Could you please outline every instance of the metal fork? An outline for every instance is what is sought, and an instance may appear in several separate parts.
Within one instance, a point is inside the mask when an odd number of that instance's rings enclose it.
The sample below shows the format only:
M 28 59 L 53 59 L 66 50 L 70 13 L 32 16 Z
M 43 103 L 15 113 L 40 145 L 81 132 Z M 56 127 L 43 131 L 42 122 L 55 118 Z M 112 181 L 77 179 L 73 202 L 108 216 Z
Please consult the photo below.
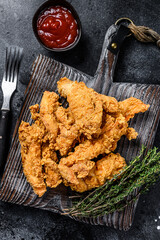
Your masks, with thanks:
M 5 69 L 3 77 L 1 86 L 3 94 L 3 102 L 1 110 L 0 119 L 0 172 L 2 172 L 5 162 L 5 147 L 7 135 L 7 124 L 9 115 L 10 107 L 10 100 L 12 95 L 16 89 L 20 64 L 22 57 L 23 49 L 19 47 L 16 46 L 6 47 L 6 54 Z

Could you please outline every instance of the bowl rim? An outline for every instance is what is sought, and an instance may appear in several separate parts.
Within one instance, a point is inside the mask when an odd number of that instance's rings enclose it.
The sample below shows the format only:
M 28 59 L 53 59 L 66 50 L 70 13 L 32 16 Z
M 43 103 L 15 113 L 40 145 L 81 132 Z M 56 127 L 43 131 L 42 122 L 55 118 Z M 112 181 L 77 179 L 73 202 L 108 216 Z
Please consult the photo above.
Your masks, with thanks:
M 32 20 L 32 28 L 35 36 L 38 41 L 43 47 L 49 51 L 56 52 L 62 52 L 70 50 L 75 47 L 78 43 L 81 37 L 82 31 L 82 27 L 81 22 L 79 18 L 79 16 L 77 12 L 71 4 L 65 0 L 48 0 L 44 2 L 38 7 L 38 8 L 34 14 Z M 53 6 L 59 6 L 66 7 L 72 14 L 77 23 L 78 27 L 78 35 L 74 42 L 68 46 L 64 48 L 50 48 L 45 45 L 41 40 L 38 34 L 37 29 L 37 21 L 41 13 L 46 9 Z

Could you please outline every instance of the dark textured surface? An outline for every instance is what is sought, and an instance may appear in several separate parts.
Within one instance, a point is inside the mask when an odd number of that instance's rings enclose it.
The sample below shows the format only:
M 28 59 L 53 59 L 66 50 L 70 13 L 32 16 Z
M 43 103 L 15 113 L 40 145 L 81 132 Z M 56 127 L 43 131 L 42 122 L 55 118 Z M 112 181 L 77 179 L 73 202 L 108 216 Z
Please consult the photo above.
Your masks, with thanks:
M 20 72 L 21 76 L 17 91 L 14 97 L 14 107 L 12 103 L 11 119 L 12 127 L 10 131 L 11 136 L 23 99 L 24 92 L 30 76 L 31 65 L 36 55 L 41 53 L 72 66 L 90 75 L 94 75 L 98 62 L 105 33 L 109 26 L 118 18 L 124 16 L 130 17 L 136 24 L 149 26 L 160 33 L 159 20 L 159 11 L 160 5 L 159 1 L 125 1 L 121 0 L 107 1 L 90 0 L 82 1 L 75 0 L 71 1 L 79 14 L 82 24 L 83 29 L 81 41 L 77 47 L 69 52 L 63 53 L 50 53 L 43 49 L 37 42 L 33 34 L 31 26 L 32 16 L 37 8 L 43 1 L 20 0 L 22 1 L 1 0 L 0 3 L 0 67 L 0 80 L 3 74 L 5 46 L 8 44 L 15 44 L 24 47 L 24 57 Z M 150 192 L 140 198 L 132 227 L 128 232 L 121 232 L 106 227 L 98 226 L 92 226 L 76 222 L 68 218 L 44 211 L 4 203 L 0 202 L 0 239 L 57 239 L 107 239 L 111 240 L 126 239 L 160 239 L 160 230 L 156 230 L 160 223 L 160 201 L 159 182 L 150 190 Z M 135 39 L 131 38 L 126 40 L 121 50 L 115 73 L 115 81 L 149 83 L 160 84 L 159 75 L 159 69 L 160 51 L 155 45 L 138 43 Z M 154 145 L 159 146 L 160 137 L 159 135 L 160 127 L 159 127 Z M 0 106 L 2 102 L 2 95 L 0 91 Z

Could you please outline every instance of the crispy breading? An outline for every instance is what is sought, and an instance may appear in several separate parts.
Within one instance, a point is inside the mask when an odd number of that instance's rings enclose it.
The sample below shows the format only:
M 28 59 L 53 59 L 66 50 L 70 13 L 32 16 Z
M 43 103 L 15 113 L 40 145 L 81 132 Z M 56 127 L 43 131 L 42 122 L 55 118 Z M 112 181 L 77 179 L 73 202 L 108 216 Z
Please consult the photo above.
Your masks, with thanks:
M 58 122 L 59 132 L 59 133 L 56 139 L 55 148 L 57 151 L 58 149 L 61 155 L 61 156 L 65 156 L 74 145 L 77 141 L 79 136 L 79 133 L 77 125 L 76 125 L 72 114 L 69 109 L 66 109 L 62 107 L 59 107 L 55 113 Z
M 35 121 L 40 119 L 39 108 L 40 110 L 39 104 L 34 104 L 36 105 L 33 105 L 29 107 L 32 119 Z
M 55 110 L 55 115 L 57 119 L 58 122 L 63 123 L 66 127 L 67 129 L 71 127 L 69 126 L 72 126 L 75 122 L 72 112 L 69 110 L 69 108 L 66 109 L 62 107 L 58 107 L 56 111 Z
M 52 143 L 51 145 L 48 139 L 47 141 L 42 143 L 41 147 L 42 151 L 42 158 L 47 158 L 45 159 L 50 158 L 55 162 L 59 162 L 58 161 L 57 155 L 55 151 L 54 146 Z
M 101 101 L 97 98 L 96 100 L 95 96 L 94 91 L 95 90 L 87 88 L 87 86 L 82 82 L 78 83 L 77 81 L 73 82 L 66 78 L 62 78 L 57 82 L 58 88 L 58 90 L 61 95 L 62 96 L 66 98 L 67 96 L 67 100 L 69 103 L 69 108 L 72 113 L 75 120 L 75 122 L 79 129 L 80 133 L 82 133 L 87 136 L 87 138 L 91 139 L 93 134 L 95 134 L 99 135 L 101 131 L 100 129 L 102 121 L 103 110 L 102 105 L 102 101 Z
M 125 159 L 118 154 L 119 153 L 115 154 L 112 153 L 108 155 L 100 160 L 99 159 L 90 171 L 89 171 L 88 175 L 80 178 L 77 178 L 77 183 L 69 182 L 65 179 L 64 183 L 66 186 L 70 186 L 72 190 L 79 192 L 83 192 L 102 185 L 106 182 L 107 178 L 109 180 L 113 178 L 114 175 L 119 173 L 126 165 Z
M 53 92 L 51 92 L 45 91 L 42 98 L 40 106 L 40 117 L 44 124 L 50 136 L 50 140 L 52 140 L 52 142 L 55 142 L 58 132 L 58 126 L 56 118 L 54 113 L 55 113 L 60 104 L 58 101 L 59 98 L 57 94 Z
M 75 142 L 76 144 L 76 139 L 77 141 L 79 135 L 78 132 L 76 125 L 71 126 L 70 129 L 68 129 L 63 125 L 65 124 L 58 124 L 59 128 L 59 134 L 56 139 L 55 148 L 57 151 L 58 149 L 62 157 L 63 156 L 67 155 L 67 153 L 71 150 L 74 145 Z
M 112 179 L 114 175 L 118 173 L 126 164 L 125 159 L 118 154 L 113 153 L 117 146 L 118 142 L 124 134 L 129 140 L 136 139 L 138 134 L 134 128 L 128 127 L 128 121 L 137 113 L 146 111 L 149 107 L 140 100 L 132 97 L 123 101 L 119 102 L 112 97 L 99 94 L 92 89 L 87 87 L 84 83 L 73 82 L 67 78 L 62 78 L 57 84 L 60 95 L 68 99 L 69 107 L 65 109 L 60 104 L 58 95 L 53 92 L 44 91 L 40 106 L 37 104 L 30 107 L 31 114 L 32 118 L 35 122 L 30 127 L 29 123 L 22 122 L 19 129 L 19 138 L 21 145 L 21 150 L 23 169 L 25 175 L 28 181 L 37 195 L 42 196 L 45 192 L 47 187 L 57 187 L 62 181 L 66 186 L 70 186 L 73 191 L 83 192 L 102 185 L 108 179 Z
M 43 176 L 45 180 L 47 187 L 54 188 L 58 186 L 62 181 L 60 173 L 59 174 L 58 164 L 55 162 L 50 158 L 42 158 L 41 163 L 44 168 L 44 172 Z
M 127 131 L 126 136 L 128 139 L 129 140 L 136 139 L 138 135 L 138 134 L 135 130 L 134 128 L 128 128 Z
M 28 123 L 22 121 L 22 122 L 19 128 L 19 138 L 21 145 L 21 152 L 23 168 L 23 171 L 27 179 L 27 180 L 31 185 L 35 193 L 40 197 L 46 192 L 46 185 L 45 185 L 42 171 L 41 158 L 41 142 L 44 135 L 44 130 L 36 126 L 37 125 L 33 123 L 31 127 Z
M 88 175 L 90 170 L 94 167 L 95 163 L 92 161 L 85 160 L 81 159 L 77 159 L 73 158 L 72 159 L 68 158 L 62 158 L 58 166 L 61 175 L 63 179 L 70 183 L 78 184 L 79 178 L 82 178 Z
M 96 99 L 97 99 L 101 100 L 103 108 L 105 111 L 105 112 L 110 113 L 114 113 L 118 111 L 118 101 L 113 97 L 107 96 L 102 94 L 98 94 L 98 93 L 94 91 L 94 92 Z
M 114 175 L 119 173 L 126 165 L 125 159 L 122 157 L 121 157 L 119 153 L 115 154 L 111 153 L 110 154 L 100 160 L 96 162 L 96 169 L 95 174 L 98 180 L 100 185 L 103 185 L 105 183 L 106 179 L 112 179 Z
M 133 119 L 134 115 L 138 113 L 147 111 L 150 105 L 148 103 L 147 105 L 145 104 L 140 100 L 136 98 L 132 97 L 131 97 L 127 99 L 118 103 L 119 110 L 123 115 L 123 117 L 124 115 L 127 121 L 129 121 L 132 117 Z
M 59 172 L 58 165 L 56 162 L 58 162 L 57 154 L 56 153 L 54 149 L 54 145 L 51 144 L 50 145 L 48 141 L 42 144 L 42 156 L 41 163 L 43 167 L 43 176 L 45 180 L 45 182 L 48 188 L 49 187 L 54 188 L 58 186 L 62 181 L 61 176 Z

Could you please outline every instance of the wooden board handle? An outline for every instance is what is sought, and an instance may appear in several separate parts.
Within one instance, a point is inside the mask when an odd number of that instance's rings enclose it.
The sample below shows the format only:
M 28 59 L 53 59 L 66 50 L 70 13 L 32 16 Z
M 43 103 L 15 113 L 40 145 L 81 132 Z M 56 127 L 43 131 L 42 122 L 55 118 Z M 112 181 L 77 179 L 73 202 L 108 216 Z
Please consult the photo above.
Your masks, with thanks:
M 111 25 L 106 34 L 105 37 L 103 45 L 101 54 L 100 59 L 97 70 L 94 77 L 95 79 L 94 85 L 93 87 L 95 91 L 100 92 L 103 94 L 109 91 L 111 85 L 113 81 L 113 77 L 115 65 L 117 57 L 118 56 L 114 55 L 110 50 L 109 52 L 108 48 L 107 48 L 110 42 L 112 37 L 117 30 L 117 26 L 115 25 Z

